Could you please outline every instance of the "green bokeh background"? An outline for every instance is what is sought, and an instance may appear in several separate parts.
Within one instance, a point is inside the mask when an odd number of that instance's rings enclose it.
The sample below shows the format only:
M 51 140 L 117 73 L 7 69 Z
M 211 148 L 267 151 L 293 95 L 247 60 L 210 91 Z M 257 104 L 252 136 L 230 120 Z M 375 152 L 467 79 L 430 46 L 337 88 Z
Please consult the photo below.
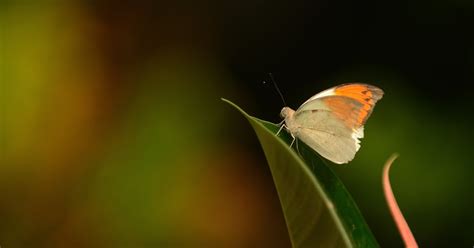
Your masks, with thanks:
M 391 153 L 398 152 L 400 157 L 392 168 L 392 184 L 400 206 L 421 247 L 471 247 L 474 243 L 472 139 L 474 63 L 474 4 L 470 1 L 403 1 L 395 3 L 337 1 L 281 1 L 193 2 L 189 1 L 120 4 L 114 1 L 7 1 L 0 3 L 0 102 L 1 106 L 0 217 L 0 247 L 288 247 L 289 243 L 279 204 L 262 151 L 252 130 L 242 117 L 219 99 L 223 97 L 230 99 L 255 116 L 278 123 L 282 104 L 272 86 L 261 84 L 269 71 L 273 73 L 290 107 L 295 108 L 312 95 L 336 84 L 357 81 L 378 85 L 386 92 L 367 124 L 361 150 L 349 165 L 334 166 L 356 201 L 382 247 L 400 247 L 402 243 L 384 201 L 381 185 L 382 165 Z

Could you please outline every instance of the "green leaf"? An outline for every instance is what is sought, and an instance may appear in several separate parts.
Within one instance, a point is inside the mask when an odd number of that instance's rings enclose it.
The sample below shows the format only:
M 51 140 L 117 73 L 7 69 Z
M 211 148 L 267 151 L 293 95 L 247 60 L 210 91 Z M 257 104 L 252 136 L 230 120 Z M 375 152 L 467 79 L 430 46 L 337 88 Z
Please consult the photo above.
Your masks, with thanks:
M 292 137 L 284 130 L 276 137 L 279 127 L 275 124 L 250 116 L 237 106 L 226 99 L 221 99 L 240 111 L 247 119 L 254 129 L 262 146 L 271 171 L 278 194 L 287 226 L 292 246 L 296 248 L 303 247 L 379 247 L 379 246 L 352 198 L 340 180 L 326 164 L 324 160 L 314 151 L 302 142 L 298 142 L 298 152 L 289 147 Z

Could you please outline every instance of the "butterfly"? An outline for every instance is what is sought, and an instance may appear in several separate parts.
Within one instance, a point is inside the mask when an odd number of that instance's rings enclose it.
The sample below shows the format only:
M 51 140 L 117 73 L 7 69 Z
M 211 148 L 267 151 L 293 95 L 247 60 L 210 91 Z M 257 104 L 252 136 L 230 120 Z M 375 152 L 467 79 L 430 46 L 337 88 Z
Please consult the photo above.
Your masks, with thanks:
M 381 99 L 384 93 L 380 88 L 371 85 L 358 83 L 351 83 L 339 85 L 321 92 L 311 97 L 305 102 L 295 111 L 288 107 L 284 107 L 281 111 L 280 116 L 284 118 L 280 130 L 277 134 L 284 128 L 292 135 L 293 140 L 298 139 L 302 141 L 317 152 L 323 157 L 337 164 L 347 163 L 353 159 L 360 146 L 360 140 L 364 135 L 364 125 L 371 114 L 377 101 Z

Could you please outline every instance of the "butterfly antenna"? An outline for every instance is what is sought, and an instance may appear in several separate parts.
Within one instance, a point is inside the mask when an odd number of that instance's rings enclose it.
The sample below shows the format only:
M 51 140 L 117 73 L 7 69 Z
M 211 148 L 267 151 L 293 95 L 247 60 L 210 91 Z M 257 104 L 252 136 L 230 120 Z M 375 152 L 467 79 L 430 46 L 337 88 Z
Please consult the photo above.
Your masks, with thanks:
M 282 100 L 284 104 L 284 106 L 287 106 L 286 101 L 285 101 L 283 96 L 277 84 L 276 85 L 276 81 L 275 81 L 273 76 L 272 73 L 269 73 L 269 76 L 275 88 Z

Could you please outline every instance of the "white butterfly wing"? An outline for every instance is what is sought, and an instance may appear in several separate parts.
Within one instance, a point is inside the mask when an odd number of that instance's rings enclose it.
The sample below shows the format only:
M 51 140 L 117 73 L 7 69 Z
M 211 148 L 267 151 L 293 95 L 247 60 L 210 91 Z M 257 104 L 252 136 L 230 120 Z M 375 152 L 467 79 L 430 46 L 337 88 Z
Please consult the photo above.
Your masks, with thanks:
M 317 109 L 313 108 L 310 110 L 299 111 L 294 114 L 295 121 L 300 127 L 294 135 L 325 158 L 337 164 L 347 163 L 353 159 L 360 146 L 358 138 L 363 137 L 363 127 L 359 128 L 357 132 L 345 126 L 343 122 L 335 118 L 333 114 L 328 110 L 321 108 Z M 313 100 L 312 105 L 319 106 L 318 100 Z
M 360 143 L 359 139 L 363 137 L 363 126 L 372 112 L 376 102 L 381 99 L 383 95 L 383 91 L 375 86 L 357 83 L 350 83 L 337 86 L 318 93 L 309 99 L 298 108 L 290 118 L 290 132 L 324 157 L 336 163 L 346 163 L 352 160 L 360 147 Z

